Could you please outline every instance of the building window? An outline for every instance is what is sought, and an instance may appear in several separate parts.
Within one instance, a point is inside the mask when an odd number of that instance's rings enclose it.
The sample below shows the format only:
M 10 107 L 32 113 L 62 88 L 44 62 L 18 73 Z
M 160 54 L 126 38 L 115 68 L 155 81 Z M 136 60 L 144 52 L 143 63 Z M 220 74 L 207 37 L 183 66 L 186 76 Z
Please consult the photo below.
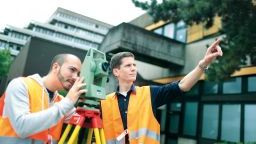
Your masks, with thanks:
M 181 42 L 186 42 L 187 33 L 186 30 L 186 25 L 184 21 L 181 21 L 177 23 L 176 26 L 175 31 L 176 29 L 175 39 Z
M 166 110 L 166 105 L 167 104 L 163 105 L 157 108 L 157 113 L 161 114 L 160 115 L 160 128 L 163 132 L 165 130 L 166 124 L 166 114 L 167 108 Z
M 181 105 L 182 107 L 181 103 L 177 102 L 178 103 L 171 103 L 170 107 L 170 111 L 174 111 L 179 112 L 181 111 Z
M 178 133 L 179 129 L 181 109 L 182 104 L 180 102 L 176 102 L 174 103 L 170 103 L 169 114 L 169 133 Z
M 13 49 L 14 45 L 13 47 L 13 44 L 9 44 L 9 48 Z
M 256 76 L 250 76 L 252 77 L 248 77 L 248 92 L 256 92 L 256 83 L 255 85 L 256 80 Z
M 198 96 L 199 94 L 199 83 L 198 83 L 192 87 L 191 90 L 185 93 L 186 96 Z
M 238 105 L 223 105 L 222 119 L 221 130 L 222 130 L 221 135 L 221 139 L 222 141 L 239 142 L 240 140 L 240 129 L 241 111 L 241 105 L 237 104 Z
M 177 144 L 178 143 L 177 140 L 176 140 L 169 138 L 168 140 L 168 144 Z
M 17 46 L 16 49 L 16 50 L 20 51 L 21 50 L 21 46 Z
M 169 38 L 174 39 L 181 42 L 186 42 L 187 36 L 187 31 L 186 24 L 182 21 L 181 21 L 176 24 L 172 23 L 170 23 L 162 27 L 156 28 L 158 29 L 153 30 L 153 32 L 164 36 Z
M 183 134 L 186 135 L 195 136 L 196 134 L 197 123 L 198 107 L 198 103 L 196 102 L 188 102 L 187 104 L 186 102 L 185 109 L 184 123 Z
M 219 106 L 217 105 L 204 105 L 203 110 L 203 116 L 202 133 L 202 137 L 205 138 L 213 139 L 217 139 L 218 132 L 219 116 Z
M 246 142 L 255 142 L 256 140 L 256 124 L 255 126 L 256 117 L 255 113 L 256 109 L 256 105 L 245 105 L 245 111 L 244 128 L 244 137 L 245 135 L 244 140 Z
M 164 34 L 163 35 L 165 36 L 173 39 L 174 37 L 174 32 L 175 28 L 174 30 L 175 26 L 173 23 L 169 23 L 171 24 L 166 24 L 168 25 L 164 26 Z
M 169 128 L 169 132 L 172 133 L 178 133 L 179 123 L 180 117 L 181 116 L 172 114 L 171 116 L 170 114 L 170 120 L 169 124 L 170 124 Z
M 2 41 L 0 41 L 0 47 L 3 48 L 7 48 L 8 47 L 6 42 Z
M 160 35 L 164 34 L 163 33 L 163 28 L 161 27 L 159 28 L 154 30 L 154 33 L 156 33 Z
M 166 138 L 165 134 L 161 134 L 160 137 L 160 142 L 161 144 L 165 144 L 165 136 Z
M 176 34 L 176 38 L 175 39 L 182 42 L 186 42 L 186 28 L 181 28 L 183 29 L 177 29 Z
M 65 26 L 65 24 L 61 23 L 57 23 L 55 24 L 57 27 L 64 28 Z
M 211 94 L 217 94 L 218 90 L 218 84 L 216 82 L 206 81 L 204 83 L 204 94 L 208 94 L 206 95 Z
M 235 77 L 237 78 L 233 78 L 228 81 L 225 81 L 223 84 L 223 93 L 226 94 L 230 94 L 241 93 L 241 77 Z

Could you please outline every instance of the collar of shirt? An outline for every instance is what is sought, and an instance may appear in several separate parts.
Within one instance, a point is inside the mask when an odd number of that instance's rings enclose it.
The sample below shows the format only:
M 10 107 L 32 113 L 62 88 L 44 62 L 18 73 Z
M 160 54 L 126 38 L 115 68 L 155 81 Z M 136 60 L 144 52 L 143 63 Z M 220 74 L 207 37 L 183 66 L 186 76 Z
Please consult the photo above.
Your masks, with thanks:
M 134 84 L 133 84 L 127 93 L 127 95 L 130 95 L 132 93 L 136 94 L 136 88 Z M 119 93 L 119 85 L 116 90 L 116 96 L 122 95 L 123 94 Z

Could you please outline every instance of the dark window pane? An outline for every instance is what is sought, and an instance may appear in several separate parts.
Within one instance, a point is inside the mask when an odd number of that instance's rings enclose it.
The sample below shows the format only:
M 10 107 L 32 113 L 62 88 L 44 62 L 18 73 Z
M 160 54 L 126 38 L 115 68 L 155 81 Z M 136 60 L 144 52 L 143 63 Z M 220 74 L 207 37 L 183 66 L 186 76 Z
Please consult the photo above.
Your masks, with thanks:
M 179 118 L 180 120 L 179 115 L 172 115 L 174 114 L 170 115 L 170 120 L 169 124 L 170 122 L 169 131 L 171 133 L 178 133 L 179 123 Z
M 238 142 L 240 141 L 240 124 L 241 110 L 241 106 L 239 105 L 223 105 L 222 121 L 221 130 L 222 130 L 221 135 L 221 140 L 225 141 Z
M 256 105 L 245 105 L 245 119 L 244 126 L 245 124 L 244 136 L 245 142 L 256 142 L 256 124 L 255 126 L 256 118 L 256 114 L 255 116 L 256 109 Z
M 168 144 L 177 144 L 177 140 L 175 139 L 173 139 L 169 138 L 168 140 Z
M 248 92 L 256 92 L 256 76 L 252 76 L 254 77 L 248 77 Z
M 170 111 L 181 111 L 181 103 L 171 103 L 170 106 Z
M 165 144 L 165 136 L 166 138 L 165 134 L 161 134 L 160 137 L 160 142 L 161 144 Z
M 199 93 L 199 84 L 197 84 L 193 86 L 191 90 L 186 93 L 185 94 L 185 95 L 190 96 L 197 96 Z
M 166 114 L 167 108 L 166 110 L 166 105 L 164 105 L 158 108 L 158 112 L 162 114 L 161 115 L 160 118 L 161 116 L 160 122 L 160 126 L 161 130 L 165 130 L 166 122 Z
M 218 123 L 219 115 L 219 106 L 217 105 L 204 105 L 203 112 L 203 118 L 202 133 L 202 137 L 204 138 L 217 139 L 218 131 L 218 125 L 219 121 Z
M 204 86 L 204 94 L 217 94 L 218 90 L 218 84 L 215 82 L 205 81 Z
M 196 135 L 197 119 L 198 103 L 194 102 L 188 102 L 190 103 L 186 103 L 185 109 L 184 124 L 183 130 L 185 135 L 189 135 L 194 136 Z
M 236 77 L 238 78 L 234 78 L 230 80 L 223 83 L 223 93 L 226 94 L 241 93 L 241 77 Z

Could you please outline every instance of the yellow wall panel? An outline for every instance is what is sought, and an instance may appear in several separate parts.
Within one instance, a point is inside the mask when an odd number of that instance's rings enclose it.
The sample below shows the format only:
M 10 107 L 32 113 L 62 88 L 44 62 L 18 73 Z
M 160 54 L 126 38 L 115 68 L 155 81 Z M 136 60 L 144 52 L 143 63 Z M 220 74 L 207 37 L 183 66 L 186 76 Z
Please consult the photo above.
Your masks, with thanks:
M 145 30 L 146 29 L 150 31 L 160 27 L 166 23 L 165 21 L 159 21 L 159 22 L 151 24 L 152 25 L 146 26 Z
M 216 33 L 220 30 L 221 26 L 221 18 L 219 17 L 215 17 L 214 22 L 212 27 L 208 28 L 209 29 L 204 28 L 203 33 L 204 31 L 204 36 L 210 35 Z
M 214 20 L 213 26 L 209 28 L 208 29 L 204 28 L 203 24 L 195 24 L 191 26 L 189 26 L 187 32 L 188 30 L 187 41 L 188 43 L 191 42 L 201 39 L 206 36 L 216 33 L 220 30 L 221 26 L 221 18 L 216 16 Z
M 194 25 L 188 27 L 187 32 L 187 41 L 188 43 L 199 39 L 203 38 L 203 29 L 202 25 L 198 25 L 194 24 Z

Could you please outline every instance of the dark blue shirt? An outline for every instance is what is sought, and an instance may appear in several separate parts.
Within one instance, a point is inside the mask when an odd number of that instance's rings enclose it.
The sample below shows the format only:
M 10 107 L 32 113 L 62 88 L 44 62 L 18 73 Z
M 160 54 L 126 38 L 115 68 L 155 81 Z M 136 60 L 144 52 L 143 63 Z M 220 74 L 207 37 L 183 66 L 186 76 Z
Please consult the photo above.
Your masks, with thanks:
M 175 97 L 184 95 L 183 94 L 178 85 L 178 82 L 174 82 L 172 83 L 160 86 L 150 86 L 151 98 L 152 108 L 154 115 L 155 117 L 156 115 L 156 111 L 158 107 L 168 103 Z M 136 93 L 135 85 L 132 85 L 132 86 L 128 92 L 127 91 L 127 96 L 124 96 L 118 92 L 119 90 L 119 88 L 117 88 L 117 92 L 116 93 L 118 100 L 119 108 L 123 123 L 124 129 L 127 129 L 127 114 L 129 101 L 130 95 L 132 92 Z
M 50 98 L 50 102 L 52 100 L 54 96 L 54 92 L 53 92 L 46 88 L 49 96 Z

